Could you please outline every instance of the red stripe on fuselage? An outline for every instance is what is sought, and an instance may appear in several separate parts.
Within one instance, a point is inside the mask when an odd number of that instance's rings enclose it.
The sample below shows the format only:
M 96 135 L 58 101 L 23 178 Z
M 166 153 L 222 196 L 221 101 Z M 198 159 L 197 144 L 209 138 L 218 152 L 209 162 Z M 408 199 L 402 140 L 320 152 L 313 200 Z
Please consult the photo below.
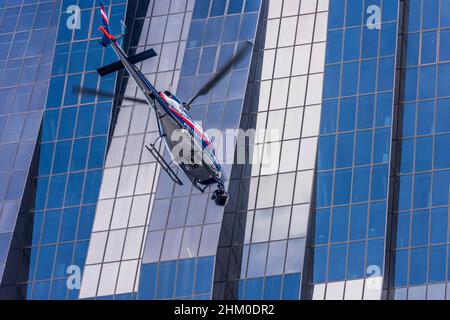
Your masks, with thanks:
M 168 103 L 165 97 L 162 93 L 160 93 L 160 97 L 164 100 L 171 110 L 172 111 L 179 117 L 184 121 L 199 134 L 202 140 L 203 141 L 209 146 L 211 145 L 209 141 L 206 139 L 205 139 L 204 135 L 191 121 L 181 114 L 174 108 Z
M 110 35 L 107 31 L 103 26 L 100 26 L 99 29 L 107 38 L 113 41 L 117 40 L 115 38 L 115 36 L 114 38 L 111 34 Z

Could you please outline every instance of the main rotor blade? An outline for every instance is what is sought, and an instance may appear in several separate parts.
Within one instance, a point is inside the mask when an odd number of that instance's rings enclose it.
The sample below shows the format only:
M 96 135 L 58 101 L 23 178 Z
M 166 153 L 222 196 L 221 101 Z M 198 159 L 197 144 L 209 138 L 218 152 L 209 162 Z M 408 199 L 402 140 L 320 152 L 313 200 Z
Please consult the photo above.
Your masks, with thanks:
M 87 87 L 73 86 L 72 91 L 75 93 L 80 93 L 89 95 L 93 96 L 97 96 L 105 98 L 119 98 L 126 101 L 142 103 L 147 103 L 147 100 L 133 97 L 121 96 L 119 97 L 112 93 Z
M 236 55 L 229 60 L 220 71 L 219 71 L 193 96 L 187 104 L 189 106 L 200 96 L 204 95 L 210 91 L 230 70 L 234 64 L 239 63 L 245 56 L 248 50 L 251 48 L 252 44 L 249 40 L 244 45 L 236 54 Z

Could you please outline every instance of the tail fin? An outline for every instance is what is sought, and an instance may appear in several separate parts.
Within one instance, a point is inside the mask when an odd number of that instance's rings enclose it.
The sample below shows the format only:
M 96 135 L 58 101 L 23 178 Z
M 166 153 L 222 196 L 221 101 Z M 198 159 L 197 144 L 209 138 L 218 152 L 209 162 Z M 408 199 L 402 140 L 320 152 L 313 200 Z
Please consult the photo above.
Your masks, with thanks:
M 98 69 L 97 68 L 97 72 L 101 75 L 99 76 L 104 76 L 109 74 L 120 70 L 124 68 L 123 62 L 119 61 L 118 61 Z M 148 50 L 142 52 L 135 55 L 129 57 L 129 62 L 133 63 L 134 64 L 157 56 L 156 52 L 152 49 L 148 49 Z
M 99 42 L 103 47 L 107 47 L 110 43 L 112 41 L 116 41 L 116 38 L 111 35 L 109 25 L 109 20 L 105 9 L 102 3 L 100 3 L 100 9 L 102 20 L 102 24 L 103 24 L 99 29 L 103 34 L 102 38 Z

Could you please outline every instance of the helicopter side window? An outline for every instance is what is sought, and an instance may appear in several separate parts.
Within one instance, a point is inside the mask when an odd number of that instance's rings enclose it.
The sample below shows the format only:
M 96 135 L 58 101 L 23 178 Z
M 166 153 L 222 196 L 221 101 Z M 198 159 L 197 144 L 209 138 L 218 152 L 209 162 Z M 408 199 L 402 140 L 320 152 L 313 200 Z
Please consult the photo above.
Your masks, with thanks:
M 175 100 L 169 97 L 166 98 L 168 103 L 179 112 L 184 114 L 184 111 L 180 104 Z

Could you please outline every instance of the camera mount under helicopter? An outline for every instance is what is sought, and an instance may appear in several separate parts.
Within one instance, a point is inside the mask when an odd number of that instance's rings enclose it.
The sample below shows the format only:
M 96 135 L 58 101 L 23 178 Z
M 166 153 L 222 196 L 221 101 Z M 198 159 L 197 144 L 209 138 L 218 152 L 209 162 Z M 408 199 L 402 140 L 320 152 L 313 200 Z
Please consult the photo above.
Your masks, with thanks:
M 212 196 L 212 200 L 214 200 L 216 204 L 217 205 L 222 206 L 226 206 L 228 202 L 229 198 L 229 193 L 225 191 L 225 187 L 224 187 L 223 183 L 219 183 L 221 184 L 218 184 L 218 189 L 214 191 L 213 195 Z

